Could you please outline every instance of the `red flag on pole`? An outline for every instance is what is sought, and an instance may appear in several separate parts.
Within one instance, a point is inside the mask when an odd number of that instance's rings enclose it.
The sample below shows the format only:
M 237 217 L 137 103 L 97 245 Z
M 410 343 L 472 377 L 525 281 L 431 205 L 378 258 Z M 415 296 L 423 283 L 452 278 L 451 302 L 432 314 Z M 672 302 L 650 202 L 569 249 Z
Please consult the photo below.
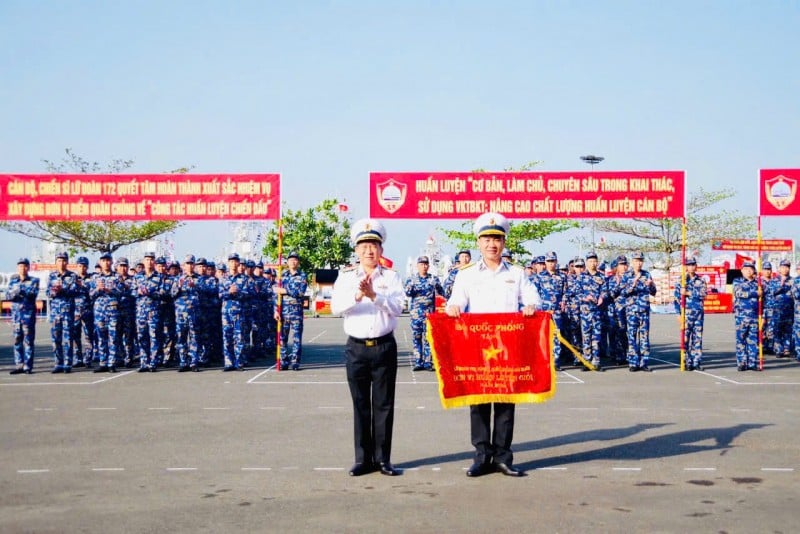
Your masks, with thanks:
M 750 262 L 754 262 L 755 260 L 751 257 L 736 253 L 735 260 L 735 268 L 737 269 L 741 269 L 744 262 L 748 261 Z

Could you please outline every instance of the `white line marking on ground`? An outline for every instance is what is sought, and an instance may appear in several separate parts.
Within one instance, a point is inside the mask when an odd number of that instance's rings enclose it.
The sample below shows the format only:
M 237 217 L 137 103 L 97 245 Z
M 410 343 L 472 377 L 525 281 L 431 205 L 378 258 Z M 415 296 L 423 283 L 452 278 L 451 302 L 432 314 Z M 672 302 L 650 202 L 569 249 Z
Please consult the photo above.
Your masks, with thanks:
M 250 471 L 257 472 L 266 471 L 270 471 L 273 469 L 269 467 L 242 467 L 241 470 L 244 471 Z
M 118 468 L 92 468 L 93 473 L 94 472 L 114 472 L 123 471 L 126 469 L 125 468 Z
M 766 468 L 761 468 L 761 471 L 776 472 L 793 472 L 795 468 L 768 468 L 764 467 Z
M 328 331 L 324 330 L 318 334 L 310 339 L 306 341 L 303 342 L 305 343 L 311 343 L 323 335 Z
M 195 467 L 172 467 L 170 468 L 166 468 L 166 471 L 171 472 L 194 471 L 196 471 L 199 469 Z
M 417 406 L 416 409 L 419 410 L 423 410 L 427 408 L 424 406 Z
M 441 467 L 434 467 L 430 470 L 435 471 L 441 471 Z
M 249 384 L 253 383 L 256 380 L 263 375 L 267 373 L 271 370 L 275 369 L 275 365 L 272 366 L 262 371 L 247 381 L 246 383 Z
M 421 469 L 418 467 L 413 467 L 409 468 L 403 468 L 403 471 L 418 471 Z
M 533 470 L 557 471 L 565 471 L 569 468 L 565 467 L 542 467 L 540 468 L 536 468 Z
M 126 372 L 118 373 L 95 381 L 91 382 L 92 385 L 101 383 L 126 376 L 135 372 L 137 371 L 128 371 Z
M 680 411 L 688 412 L 692 412 L 701 411 L 701 409 L 699 408 L 681 408 Z
M 600 408 L 596 407 L 570 407 L 567 409 L 571 410 L 576 411 L 596 411 Z
M 585 382 L 572 374 L 566 371 L 562 371 L 562 374 L 568 376 L 575 381 L 571 383 L 575 383 L 584 384 Z M 564 384 L 568 384 L 571 382 L 564 382 Z M 561 381 L 556 382 L 560 384 L 561 384 Z
M 641 471 L 642 468 L 634 467 L 613 467 L 612 470 L 615 471 Z
M 717 468 L 713 467 L 688 467 L 683 469 L 686 471 L 716 471 Z
M 316 471 L 344 471 L 344 468 L 340 467 L 314 467 L 313 470 Z
M 32 474 L 47 473 L 51 471 L 48 469 L 23 469 L 21 470 L 17 470 L 17 473 L 22 474 Z
M 171 407 L 149 407 L 148 410 L 155 411 L 165 411 L 170 410 L 173 408 Z

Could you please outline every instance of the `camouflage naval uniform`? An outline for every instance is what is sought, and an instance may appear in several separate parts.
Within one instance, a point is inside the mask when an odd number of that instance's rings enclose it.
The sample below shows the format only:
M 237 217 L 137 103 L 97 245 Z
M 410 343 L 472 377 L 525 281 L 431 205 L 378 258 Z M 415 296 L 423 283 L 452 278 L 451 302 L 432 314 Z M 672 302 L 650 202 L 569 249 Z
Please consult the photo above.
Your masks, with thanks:
M 288 269 L 283 272 L 281 286 L 288 292 L 281 297 L 281 359 L 283 368 L 288 368 L 291 362 L 292 368 L 298 369 L 301 361 L 302 353 L 302 339 L 304 314 L 303 307 L 303 301 L 307 286 L 307 281 L 305 273 L 299 270 L 293 274 Z M 291 355 L 288 354 L 288 342 L 290 328 L 292 332 L 292 346 Z
M 792 279 L 791 294 L 794 305 L 794 320 L 792 329 L 792 333 L 795 353 L 794 354 L 797 360 L 800 361 L 800 276 L 797 276 Z
M 162 364 L 166 362 L 169 367 L 173 366 L 177 358 L 176 351 L 176 315 L 175 304 L 172 295 L 172 287 L 177 277 L 169 274 L 168 269 L 162 275 L 161 317 L 161 322 L 163 330 L 158 355 L 158 363 Z
M 762 325 L 762 345 L 765 353 L 774 353 L 773 346 L 773 325 L 774 303 L 774 296 L 772 292 L 772 266 L 770 262 L 764 262 L 762 266 L 762 271 L 759 275 L 763 290 L 762 301 L 762 309 L 761 311 L 763 320 Z
M 51 323 L 51 335 L 54 357 L 54 367 L 53 372 L 70 372 L 73 362 L 73 350 L 71 338 L 73 330 L 75 309 L 74 296 L 76 292 L 76 274 L 69 270 L 65 270 L 63 274 L 56 271 L 51 272 L 48 277 L 47 286 L 47 291 L 49 299 L 49 319 Z M 66 255 L 58 257 L 66 259 Z
M 163 276 L 155 271 L 148 274 L 143 270 L 134 277 L 133 292 L 136 298 L 136 319 L 140 357 L 140 371 L 150 370 L 154 373 L 159 363 L 159 354 L 163 341 L 162 307 L 161 303 L 163 296 Z
M 119 275 L 119 280 L 123 286 L 122 293 L 119 300 L 117 332 L 116 340 L 118 357 L 124 361 L 125 367 L 132 367 L 138 353 L 138 346 L 136 326 L 136 300 L 134 296 L 134 277 L 129 274 L 127 275 Z
M 564 329 L 564 336 L 570 344 L 578 350 L 581 350 L 583 345 L 582 338 L 580 314 L 579 287 L 578 278 L 578 274 L 566 274 L 567 280 L 565 294 L 565 304 L 566 310 L 562 318 L 562 322 Z M 579 365 L 577 358 L 573 361 L 573 365 Z
M 702 370 L 702 342 L 704 322 L 704 301 L 707 295 L 707 283 L 696 274 L 686 276 L 686 286 L 689 294 L 685 297 L 685 322 L 684 347 L 686 354 L 686 369 L 691 370 Z M 674 299 L 674 306 L 676 313 L 680 313 L 682 300 L 682 280 L 675 284 Z
M 734 280 L 734 313 L 736 336 L 736 353 L 738 370 L 758 370 L 757 362 L 758 354 L 758 314 L 759 284 L 755 278 L 749 280 L 741 277 Z
M 426 315 L 435 311 L 435 294 L 443 295 L 444 291 L 438 277 L 429 273 L 424 276 L 418 273 L 406 279 L 404 286 L 405 295 L 411 298 L 410 308 L 411 324 L 415 363 L 415 370 L 433 370 L 430 348 L 426 335 Z
M 201 280 L 199 275 L 193 273 L 189 275 L 184 273 L 177 277 L 171 287 L 171 294 L 174 300 L 176 320 L 176 350 L 180 363 L 180 370 L 198 370 L 199 359 L 198 354 L 198 317 L 200 313 L 200 294 Z M 191 257 L 192 264 L 195 258 Z
M 90 295 L 94 302 L 94 320 L 96 343 L 96 354 L 100 366 L 96 371 L 108 370 L 115 367 L 117 358 L 117 348 L 116 341 L 119 313 L 118 309 L 120 300 L 124 287 L 117 274 L 111 272 L 105 273 L 101 272 L 92 277 L 90 288 Z
M 18 273 L 11 276 L 6 295 L 7 300 L 11 301 L 11 314 L 14 344 L 14 358 L 16 369 L 11 372 L 16 373 L 22 372 L 32 373 L 34 362 L 34 347 L 36 320 L 36 301 L 38 297 L 40 280 L 29 275 L 23 280 Z M 18 262 L 29 265 L 28 260 Z
M 606 292 L 610 301 L 607 309 L 609 325 L 609 356 L 613 358 L 618 365 L 624 365 L 626 362 L 628 346 L 627 341 L 626 300 L 621 294 L 623 287 L 621 283 L 622 275 L 614 273 L 606 279 Z
M 779 357 L 787 357 L 791 356 L 793 315 L 793 300 L 791 294 L 792 280 L 791 276 L 779 276 L 769 281 L 768 292 L 772 297 L 772 316 L 770 321 L 772 337 L 772 348 L 775 354 Z
M 85 275 L 76 272 L 76 287 L 74 300 L 75 304 L 75 313 L 73 323 L 73 332 L 71 338 L 74 354 L 74 367 L 91 367 L 95 345 L 93 303 L 89 293 L 89 288 L 93 274 L 87 271 Z M 84 257 L 78 257 L 78 264 L 88 266 L 88 259 Z M 85 341 L 86 346 L 84 347 L 82 336 Z
M 251 302 L 253 318 L 252 328 L 253 348 L 255 357 L 269 357 L 268 350 L 269 320 L 274 314 L 272 303 L 272 294 L 270 281 L 262 275 L 254 275 L 254 296 Z M 263 269 L 263 264 L 258 263 L 255 268 Z
M 600 358 L 599 354 L 601 334 L 601 315 L 603 311 L 601 305 L 606 296 L 605 289 L 605 276 L 598 271 L 591 273 L 587 271 L 579 275 L 576 280 L 577 290 L 580 312 L 580 322 L 582 345 L 582 353 L 584 358 L 589 361 L 599 369 L 600 365 Z
M 626 312 L 628 347 L 628 364 L 631 371 L 640 370 L 650 370 L 647 366 L 650 350 L 649 332 L 650 328 L 650 296 L 655 295 L 657 289 L 653 283 L 650 273 L 644 269 L 640 270 L 638 275 L 631 269 L 624 274 L 621 281 L 623 287 L 621 293 L 626 300 Z
M 245 344 L 243 328 L 244 312 L 244 305 L 248 296 L 247 292 L 251 290 L 247 275 L 232 272 L 220 280 L 218 288 L 219 296 L 222 302 L 222 327 L 223 341 L 224 371 L 229 371 L 237 369 L 244 369 L 243 353 L 245 348 Z M 235 287 L 234 292 L 230 291 Z
M 530 277 L 531 281 L 538 290 L 542 303 L 542 310 L 551 312 L 557 331 L 553 333 L 553 351 L 554 363 L 557 370 L 560 368 L 561 344 L 557 336 L 558 332 L 561 332 L 563 337 L 566 334 L 564 317 L 566 308 L 566 300 L 567 276 L 557 270 L 552 273 L 545 270 Z

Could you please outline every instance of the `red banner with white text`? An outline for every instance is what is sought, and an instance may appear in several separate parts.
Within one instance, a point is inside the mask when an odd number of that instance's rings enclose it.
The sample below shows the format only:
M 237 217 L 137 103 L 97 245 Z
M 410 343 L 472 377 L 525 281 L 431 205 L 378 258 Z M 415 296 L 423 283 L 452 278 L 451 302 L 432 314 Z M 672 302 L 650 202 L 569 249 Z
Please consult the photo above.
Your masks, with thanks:
M 0 220 L 39 221 L 188 220 L 231 220 L 235 219 L 276 220 L 280 215 L 280 174 L 50 174 L 44 175 L 0 174 Z
M 370 216 L 378 218 L 420 219 L 440 218 L 461 219 L 473 218 L 489 211 L 498 212 L 512 219 L 585 218 L 680 218 L 684 216 L 685 176 L 683 171 L 606 171 L 596 172 L 370 172 Z
M 793 250 L 793 240 L 789 239 L 763 239 L 761 240 L 749 238 L 750 239 L 717 239 L 712 241 L 712 250 L 717 251 L 756 251 L 760 250 L 763 252 L 789 252 Z
M 759 216 L 800 216 L 800 202 L 797 197 L 798 183 L 800 183 L 800 169 L 761 169 L 759 175 Z
M 444 409 L 482 403 L 497 402 L 518 403 L 546 401 L 554 395 L 556 380 L 552 357 L 551 314 L 537 311 L 534 316 L 526 317 L 519 313 L 486 314 L 466 313 L 456 319 L 440 313 L 430 314 L 427 319 L 427 334 L 439 383 L 440 398 Z

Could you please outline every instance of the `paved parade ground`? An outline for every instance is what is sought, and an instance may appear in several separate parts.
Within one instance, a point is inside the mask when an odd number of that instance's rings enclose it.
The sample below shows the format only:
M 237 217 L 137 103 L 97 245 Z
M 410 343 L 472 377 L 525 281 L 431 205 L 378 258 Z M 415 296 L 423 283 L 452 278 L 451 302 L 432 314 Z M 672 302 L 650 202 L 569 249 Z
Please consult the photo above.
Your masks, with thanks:
M 528 471 L 520 480 L 495 474 L 471 480 L 464 475 L 472 460 L 467 409 L 442 410 L 434 372 L 412 372 L 410 327 L 404 316 L 396 333 L 400 348 L 393 459 L 403 476 L 388 478 L 377 473 L 355 478 L 346 473 L 353 460 L 352 415 L 341 350 L 345 339 L 340 318 L 306 319 L 303 370 L 278 372 L 263 360 L 243 373 L 223 373 L 216 369 L 180 374 L 173 369 L 145 375 L 125 370 L 112 376 L 79 369 L 68 375 L 52 375 L 48 323 L 38 322 L 35 374 L 12 376 L 10 327 L 6 321 L 0 328 L 0 436 L 0 532 L 581 532 L 796 532 L 800 487 L 800 363 L 766 356 L 764 373 L 735 371 L 732 315 L 706 316 L 705 372 L 680 372 L 676 316 L 653 315 L 651 373 L 629 373 L 626 367 L 609 367 L 603 374 L 567 367 L 559 374 L 556 397 L 543 405 L 518 405 L 514 445 L 516 466 Z

